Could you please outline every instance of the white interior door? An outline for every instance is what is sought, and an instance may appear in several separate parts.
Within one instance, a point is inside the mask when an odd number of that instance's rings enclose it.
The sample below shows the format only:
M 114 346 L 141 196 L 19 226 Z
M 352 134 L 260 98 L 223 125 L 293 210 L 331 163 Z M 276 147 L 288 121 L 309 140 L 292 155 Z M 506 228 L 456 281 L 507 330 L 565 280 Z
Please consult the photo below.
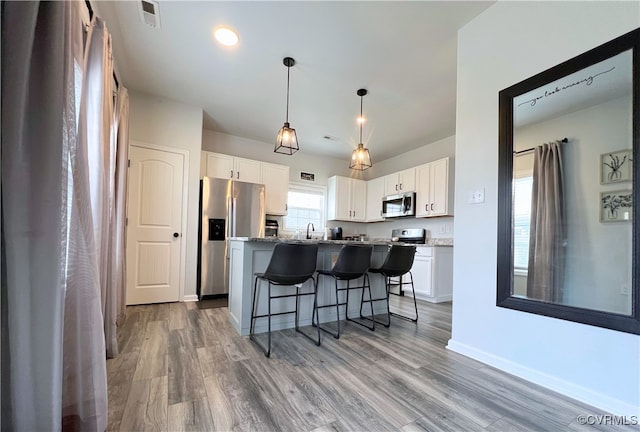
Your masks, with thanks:
M 127 305 L 178 301 L 180 293 L 180 277 L 182 230 L 184 155 L 167 151 L 131 146 L 129 154 L 130 160 L 128 196 L 127 255 Z

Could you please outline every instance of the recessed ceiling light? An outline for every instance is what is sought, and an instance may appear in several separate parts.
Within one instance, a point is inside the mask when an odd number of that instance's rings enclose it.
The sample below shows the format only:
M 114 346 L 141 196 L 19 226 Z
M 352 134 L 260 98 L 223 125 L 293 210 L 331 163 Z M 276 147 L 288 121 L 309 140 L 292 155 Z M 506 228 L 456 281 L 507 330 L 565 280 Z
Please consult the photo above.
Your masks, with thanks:
M 217 41 L 222 44 L 226 46 L 233 46 L 237 44 L 239 39 L 237 33 L 229 28 L 225 27 L 220 27 L 214 30 L 214 36 Z

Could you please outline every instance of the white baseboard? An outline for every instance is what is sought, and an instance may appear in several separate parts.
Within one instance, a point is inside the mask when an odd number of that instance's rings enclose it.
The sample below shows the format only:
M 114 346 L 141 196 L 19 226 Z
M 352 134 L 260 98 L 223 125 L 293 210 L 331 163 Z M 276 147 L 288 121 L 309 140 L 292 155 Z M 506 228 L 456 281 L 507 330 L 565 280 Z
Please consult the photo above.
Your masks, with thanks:
M 562 379 L 521 365 L 512 361 L 455 341 L 450 339 L 447 346 L 450 350 L 484 363 L 528 381 L 603 410 L 607 413 L 623 416 L 640 416 L 639 408 L 631 404 Z
M 190 295 L 184 295 L 182 301 L 185 302 L 192 302 L 199 301 L 197 294 L 192 294 Z
M 439 303 L 452 301 L 452 295 L 442 295 L 435 297 L 421 296 L 416 293 L 416 299 L 426 301 L 432 303 Z

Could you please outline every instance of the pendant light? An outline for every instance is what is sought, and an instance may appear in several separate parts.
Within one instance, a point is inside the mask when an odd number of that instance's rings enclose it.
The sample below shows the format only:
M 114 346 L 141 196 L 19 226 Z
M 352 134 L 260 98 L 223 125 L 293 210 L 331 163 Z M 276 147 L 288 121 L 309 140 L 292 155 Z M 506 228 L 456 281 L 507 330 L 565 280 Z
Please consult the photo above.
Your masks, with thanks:
M 360 139 L 357 147 L 352 154 L 349 168 L 356 170 L 364 171 L 372 166 L 369 150 L 365 148 L 362 142 L 362 132 L 363 124 L 365 120 L 363 114 L 363 98 L 367 93 L 367 89 L 359 89 L 356 94 L 361 97 L 360 116 L 358 119 L 360 126 Z
M 287 85 L 286 108 L 286 116 L 284 126 L 279 130 L 276 141 L 274 152 L 290 155 L 299 150 L 297 135 L 295 129 L 291 128 L 288 120 L 289 104 L 289 78 L 290 68 L 295 65 L 295 60 L 290 57 L 286 57 L 283 59 L 283 63 L 287 68 Z

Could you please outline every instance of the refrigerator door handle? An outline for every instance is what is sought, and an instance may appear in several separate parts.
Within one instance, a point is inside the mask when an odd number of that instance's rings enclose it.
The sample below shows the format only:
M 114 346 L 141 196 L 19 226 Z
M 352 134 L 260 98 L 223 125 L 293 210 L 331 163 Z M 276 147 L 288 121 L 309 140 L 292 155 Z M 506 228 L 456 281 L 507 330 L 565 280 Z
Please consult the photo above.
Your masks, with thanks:
M 233 202 L 232 198 L 228 198 L 227 207 L 228 211 L 227 218 L 227 239 L 234 236 L 233 215 Z
M 233 230 L 233 235 L 231 236 L 235 237 L 236 235 L 236 212 L 237 200 L 234 196 L 232 203 L 232 210 Z

